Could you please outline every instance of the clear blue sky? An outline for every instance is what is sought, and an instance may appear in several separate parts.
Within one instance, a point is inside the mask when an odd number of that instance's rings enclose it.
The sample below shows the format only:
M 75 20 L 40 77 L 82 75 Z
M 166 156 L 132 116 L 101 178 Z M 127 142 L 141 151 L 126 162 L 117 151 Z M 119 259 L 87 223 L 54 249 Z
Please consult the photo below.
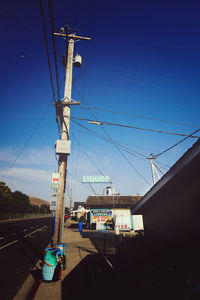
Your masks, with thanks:
M 76 41 L 75 49 L 83 58 L 83 68 L 73 70 L 73 85 L 72 98 L 81 102 L 80 107 L 72 107 L 72 116 L 159 130 L 189 134 L 199 127 L 200 62 L 199 56 L 200 50 L 200 1 L 120 1 L 107 0 L 64 1 L 56 0 L 52 1 L 55 27 L 57 31 L 69 21 L 72 28 L 79 28 L 78 34 L 86 36 L 90 33 L 91 41 Z M 40 11 L 40 1 L 7 1 L 3 0 L 0 10 L 0 30 L 1 38 L 0 59 L 1 63 L 0 158 L 0 177 L 14 190 L 20 190 L 28 194 L 49 200 L 51 174 L 57 167 L 53 146 L 58 137 L 58 132 L 55 120 L 55 111 L 52 103 L 53 99 L 49 75 Z M 140 153 L 142 158 L 131 155 L 121 150 L 130 163 L 124 157 L 117 148 L 87 131 L 71 121 L 71 129 L 72 153 L 69 159 L 69 170 L 68 185 L 73 184 L 73 201 L 84 201 L 92 192 L 88 186 L 81 184 L 82 175 L 100 175 L 94 164 L 106 175 L 110 175 L 116 191 L 125 195 L 144 194 L 151 187 L 152 181 L 149 162 L 144 159 L 151 153 L 158 154 L 182 139 L 182 137 L 103 125 L 111 139 Z M 171 167 L 177 160 L 197 139 L 189 139 L 160 157 L 158 161 Z M 64 83 L 64 70 L 60 63 L 62 55 L 65 51 L 65 39 L 56 38 L 56 45 L 59 68 L 59 80 L 61 93 L 63 97 Z M 43 0 L 50 55 L 55 87 L 56 89 L 55 73 L 50 28 L 48 1 Z M 75 121 L 108 138 L 100 126 L 91 125 L 84 121 Z M 151 120 L 146 117 L 196 125 L 196 127 Z M 96 192 L 101 194 L 104 186 L 92 185 Z M 104 110 L 124 113 L 119 115 Z M 87 110 L 87 106 L 100 109 Z M 141 173 L 146 181 L 141 178 L 137 172 Z M 85 150 L 91 160 L 84 154 Z

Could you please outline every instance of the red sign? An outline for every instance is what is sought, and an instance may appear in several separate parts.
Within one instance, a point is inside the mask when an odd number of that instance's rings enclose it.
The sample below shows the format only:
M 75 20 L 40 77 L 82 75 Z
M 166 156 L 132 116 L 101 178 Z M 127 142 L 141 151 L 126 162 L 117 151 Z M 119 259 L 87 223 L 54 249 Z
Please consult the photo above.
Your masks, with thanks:
M 59 173 L 53 173 L 52 176 L 52 183 L 59 183 Z

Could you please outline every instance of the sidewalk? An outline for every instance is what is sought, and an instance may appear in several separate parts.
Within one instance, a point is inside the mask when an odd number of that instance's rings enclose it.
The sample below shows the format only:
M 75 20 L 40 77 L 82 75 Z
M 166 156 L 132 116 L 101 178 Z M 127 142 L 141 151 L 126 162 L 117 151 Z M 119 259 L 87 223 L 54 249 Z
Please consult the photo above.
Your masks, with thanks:
M 62 276 L 60 281 L 54 282 L 37 282 L 40 283 L 34 298 L 34 300 L 41 300 L 46 299 L 51 300 L 55 299 L 57 300 L 62 299 L 62 293 L 63 285 L 63 281 L 67 282 L 67 280 L 70 274 L 78 265 L 84 261 L 89 254 L 93 253 L 97 253 L 97 250 L 89 239 L 90 238 L 82 238 L 78 230 L 78 223 L 70 220 L 65 223 L 63 238 L 63 242 L 66 243 L 66 254 L 67 252 L 66 260 L 66 269 L 62 271 Z M 13 300 L 26 300 L 31 288 L 35 285 L 35 281 L 29 276 L 23 287 L 21 289 L 18 294 Z M 72 278 L 75 279 L 80 280 L 77 276 Z

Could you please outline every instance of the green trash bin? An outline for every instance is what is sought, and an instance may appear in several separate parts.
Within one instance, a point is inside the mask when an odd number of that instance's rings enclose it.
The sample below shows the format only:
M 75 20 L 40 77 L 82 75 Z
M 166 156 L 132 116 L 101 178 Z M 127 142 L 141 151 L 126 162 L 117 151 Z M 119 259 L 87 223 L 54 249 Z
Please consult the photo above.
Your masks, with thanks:
M 56 248 L 46 248 L 43 262 L 42 271 L 42 280 L 47 281 L 52 281 L 54 276 L 54 274 L 57 264 L 57 253 L 58 249 Z

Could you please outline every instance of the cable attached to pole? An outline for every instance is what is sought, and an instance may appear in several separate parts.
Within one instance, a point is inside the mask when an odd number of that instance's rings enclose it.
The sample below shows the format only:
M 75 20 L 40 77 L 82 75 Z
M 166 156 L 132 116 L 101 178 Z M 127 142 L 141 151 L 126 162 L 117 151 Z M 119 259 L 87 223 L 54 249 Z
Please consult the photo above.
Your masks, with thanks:
M 42 2 L 42 0 L 40 0 L 40 7 L 42 22 L 44 37 L 45 41 L 46 51 L 47 56 L 48 64 L 50 79 L 53 95 L 53 101 L 55 104 L 56 100 L 55 93 L 53 82 L 51 67 L 50 60 L 48 45 L 46 29 L 45 24 L 44 16 L 44 12 Z
M 154 158 L 156 158 L 162 155 L 175 147 L 187 139 L 191 137 L 196 133 L 200 131 L 200 129 L 198 129 L 196 130 L 189 135 L 187 136 L 183 139 L 178 142 L 167 149 L 156 155 L 154 155 Z
M 51 0 L 49 0 L 49 4 L 50 20 L 51 26 L 52 40 L 53 48 L 54 58 L 55 66 L 56 76 L 57 88 L 58 100 L 60 99 L 59 82 L 58 72 L 57 59 L 56 49 L 54 33 L 54 25 L 52 9 Z

